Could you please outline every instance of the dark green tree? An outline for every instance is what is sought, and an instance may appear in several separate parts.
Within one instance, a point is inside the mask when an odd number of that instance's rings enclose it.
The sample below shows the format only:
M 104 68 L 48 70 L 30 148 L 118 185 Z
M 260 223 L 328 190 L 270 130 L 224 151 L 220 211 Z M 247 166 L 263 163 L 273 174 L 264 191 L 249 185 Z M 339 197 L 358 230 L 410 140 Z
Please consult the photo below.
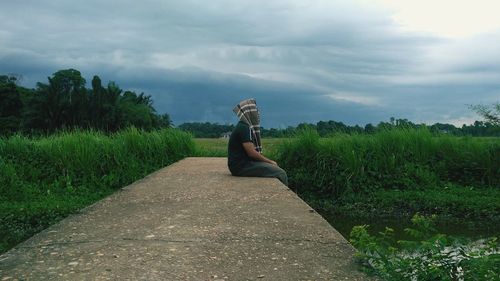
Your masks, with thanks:
M 89 105 L 89 118 L 90 122 L 94 128 L 102 129 L 106 129 L 106 113 L 104 99 L 105 99 L 106 91 L 102 85 L 101 80 L 99 76 L 95 75 L 92 80 L 92 89 L 90 90 Z
M 228 124 L 222 125 L 217 123 L 203 122 L 205 123 L 197 122 L 187 122 L 189 123 L 184 123 L 178 126 L 179 129 L 190 132 L 197 138 L 216 138 L 221 137 L 222 133 L 230 132 L 234 129 L 234 125 L 226 125 Z
M 164 113 L 164 114 L 159 115 L 158 122 L 158 127 L 163 128 L 169 128 L 173 127 L 173 123 L 169 114 L 168 113 Z
M 364 129 L 365 133 L 369 133 L 370 134 L 375 133 L 376 129 L 375 126 L 374 126 L 370 123 L 369 123 L 365 125 Z
M 348 128 L 344 123 L 331 120 L 330 120 L 326 122 L 324 121 L 319 121 L 316 125 L 317 130 L 320 136 L 325 136 L 336 133 L 347 133 L 349 132 Z
M 48 78 L 49 84 L 37 83 L 37 92 L 39 98 L 35 100 L 39 102 L 36 106 L 39 111 L 38 115 L 42 124 L 45 124 L 45 128 L 49 131 L 53 131 L 60 128 L 68 128 L 80 126 L 87 123 L 88 117 L 86 108 L 87 102 L 87 92 L 85 88 L 85 80 L 79 71 L 72 69 L 58 71 Z
M 461 135 L 461 134 L 460 130 L 453 125 L 451 124 L 436 123 L 428 127 L 430 130 L 435 133 L 440 133 L 457 135 Z
M 19 130 L 21 122 L 21 111 L 23 105 L 21 99 L 20 94 L 15 83 L 17 79 L 14 77 L 5 75 L 1 75 L 0 78 L 0 134 L 6 134 L 14 132 Z
M 126 91 L 119 100 L 118 107 L 119 116 L 118 114 L 118 123 L 120 128 L 128 127 L 129 126 L 133 126 L 147 129 L 151 129 L 153 122 L 151 117 L 153 112 L 148 100 L 143 98 L 143 94 L 138 96 L 135 92 L 130 91 Z

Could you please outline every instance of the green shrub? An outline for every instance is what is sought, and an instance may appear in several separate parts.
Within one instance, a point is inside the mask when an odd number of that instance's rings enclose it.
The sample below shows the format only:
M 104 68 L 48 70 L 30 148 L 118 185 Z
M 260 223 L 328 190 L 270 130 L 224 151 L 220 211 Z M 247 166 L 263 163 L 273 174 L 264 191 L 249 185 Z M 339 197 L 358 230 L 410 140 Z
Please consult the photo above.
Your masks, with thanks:
M 352 229 L 349 241 L 357 248 L 356 259 L 365 271 L 379 276 L 385 280 L 444 280 L 496 280 L 500 274 L 500 251 L 496 237 L 475 241 L 460 239 L 442 234 L 437 234 L 434 228 L 435 217 L 424 217 L 417 214 L 412 218 L 413 228 L 404 229 L 415 240 L 401 240 L 394 243 L 392 234 L 393 230 L 388 228 L 377 237 L 368 234 L 368 225 L 357 226 Z
M 474 224 L 478 225 L 487 223 L 496 225 L 500 223 L 500 203 L 498 199 L 500 196 L 500 190 L 497 188 L 478 188 L 466 187 L 450 184 L 439 187 L 428 187 L 424 189 L 404 190 L 377 190 L 370 194 L 349 194 L 338 200 L 334 200 L 327 198 L 322 200 L 314 197 L 306 198 L 313 207 L 330 213 L 347 214 L 352 217 L 363 218 L 369 221 L 375 218 L 409 217 L 413 214 L 418 212 L 427 215 L 434 214 L 438 214 L 441 222 L 456 220 L 466 220 Z
M 0 252 L 5 251 L 12 246 L 60 219 L 109 194 L 115 189 L 122 187 L 156 170 L 179 160 L 194 153 L 194 143 L 189 134 L 173 129 L 167 129 L 149 132 L 130 128 L 111 135 L 93 131 L 82 131 L 64 132 L 43 138 L 33 139 L 18 135 L 0 140 Z

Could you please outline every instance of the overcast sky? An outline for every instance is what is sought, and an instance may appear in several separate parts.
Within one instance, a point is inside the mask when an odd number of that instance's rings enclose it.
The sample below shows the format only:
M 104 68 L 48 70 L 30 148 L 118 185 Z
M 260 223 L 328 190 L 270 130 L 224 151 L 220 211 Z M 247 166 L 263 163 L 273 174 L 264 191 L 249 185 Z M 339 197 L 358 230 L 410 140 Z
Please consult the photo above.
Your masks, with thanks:
M 261 111 L 263 127 L 281 127 L 322 120 L 333 120 L 362 125 L 386 121 L 391 117 L 406 118 L 414 122 L 467 124 L 479 118 L 468 109 L 467 104 L 489 104 L 500 101 L 500 0 L 444 0 L 314 1 L 310 0 L 192 1 L 105 1 L 20 0 L 2 2 L 0 13 L 0 74 L 14 73 L 23 75 L 22 85 L 34 88 L 37 81 L 46 82 L 48 77 L 58 70 L 72 68 L 80 70 L 90 86 L 93 75 L 99 75 L 104 83 L 114 81 L 123 88 L 152 95 L 157 112 L 170 114 L 175 124 L 191 121 L 229 123 L 237 122 L 232 109 L 241 99 L 255 97 Z

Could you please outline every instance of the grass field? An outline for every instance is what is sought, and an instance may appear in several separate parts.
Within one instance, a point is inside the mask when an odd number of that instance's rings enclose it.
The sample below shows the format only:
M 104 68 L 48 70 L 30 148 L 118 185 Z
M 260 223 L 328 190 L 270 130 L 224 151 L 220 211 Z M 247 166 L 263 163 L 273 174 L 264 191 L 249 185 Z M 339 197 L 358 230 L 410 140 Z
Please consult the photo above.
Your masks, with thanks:
M 195 138 L 196 149 L 195 156 L 202 157 L 227 157 L 227 153 L 228 139 L 224 139 L 220 138 L 216 139 L 204 138 Z M 263 151 L 264 155 L 268 156 L 272 156 L 276 150 L 277 147 L 283 143 L 287 139 L 277 138 L 262 138 Z

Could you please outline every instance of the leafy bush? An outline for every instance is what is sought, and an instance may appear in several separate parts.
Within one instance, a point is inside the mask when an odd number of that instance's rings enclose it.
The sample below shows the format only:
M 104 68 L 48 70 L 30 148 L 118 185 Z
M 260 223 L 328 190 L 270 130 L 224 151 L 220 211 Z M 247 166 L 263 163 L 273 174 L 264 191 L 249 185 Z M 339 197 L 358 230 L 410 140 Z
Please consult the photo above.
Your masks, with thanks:
M 360 218 L 389 217 L 408 217 L 417 212 L 428 215 L 433 214 L 438 214 L 441 222 L 452 219 L 457 220 L 466 220 L 477 224 L 481 223 L 500 224 L 500 203 L 498 199 L 500 196 L 500 190 L 497 188 L 480 188 L 466 187 L 450 184 L 439 187 L 428 187 L 425 189 L 403 190 L 378 190 L 369 195 L 363 194 L 352 194 L 332 203 L 336 203 L 333 207 L 330 199 L 321 200 L 313 198 L 307 198 L 312 206 L 319 209 L 341 214 L 348 214 Z
M 352 229 L 349 241 L 357 248 L 356 259 L 363 267 L 365 271 L 375 274 L 386 280 L 417 280 L 421 281 L 432 280 L 497 280 L 500 275 L 500 251 L 496 237 L 475 241 L 460 239 L 441 234 L 437 234 L 434 228 L 434 221 L 436 217 L 426 217 L 416 214 L 412 219 L 413 227 L 404 230 L 415 239 L 411 241 L 401 240 L 394 244 L 393 237 L 393 230 L 388 228 L 377 237 L 370 235 L 367 230 L 368 225 L 357 226 Z

